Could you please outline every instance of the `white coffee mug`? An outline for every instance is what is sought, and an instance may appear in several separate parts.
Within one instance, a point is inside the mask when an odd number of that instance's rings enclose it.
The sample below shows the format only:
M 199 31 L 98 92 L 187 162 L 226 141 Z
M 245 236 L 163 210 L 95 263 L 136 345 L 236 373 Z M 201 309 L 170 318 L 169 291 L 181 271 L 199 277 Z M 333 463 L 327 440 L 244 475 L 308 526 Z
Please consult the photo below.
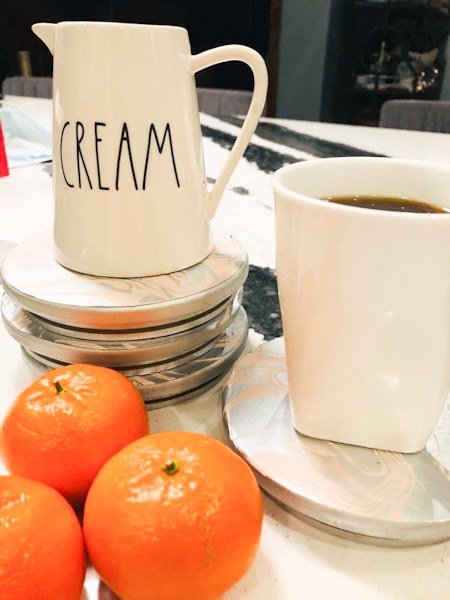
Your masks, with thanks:
M 156 275 L 179 270 L 200 262 L 208 255 L 212 247 L 209 224 L 232 172 L 248 144 L 264 107 L 267 89 L 267 71 L 262 57 L 252 49 L 240 45 L 223 46 L 192 56 L 187 30 L 178 27 L 96 22 L 64 22 L 56 24 L 41 23 L 33 25 L 33 32 L 44 41 L 54 56 L 53 83 L 54 116 L 53 120 L 54 188 L 55 209 L 54 228 L 55 258 L 70 269 L 101 276 L 128 277 Z M 244 61 L 253 70 L 255 83 L 252 101 L 240 134 L 214 187 L 208 192 L 203 160 L 202 142 L 194 75 L 197 71 L 212 65 L 233 60 Z
M 450 214 L 419 214 L 369 209 L 326 202 L 322 198 L 355 195 L 374 195 L 419 200 L 450 209 L 450 165 L 382 158 L 338 158 L 313 160 L 282 168 L 272 176 L 276 207 L 277 273 L 287 360 L 289 394 L 294 425 L 299 432 L 316 438 L 392 451 L 413 452 L 423 449 L 447 400 L 450 388 Z

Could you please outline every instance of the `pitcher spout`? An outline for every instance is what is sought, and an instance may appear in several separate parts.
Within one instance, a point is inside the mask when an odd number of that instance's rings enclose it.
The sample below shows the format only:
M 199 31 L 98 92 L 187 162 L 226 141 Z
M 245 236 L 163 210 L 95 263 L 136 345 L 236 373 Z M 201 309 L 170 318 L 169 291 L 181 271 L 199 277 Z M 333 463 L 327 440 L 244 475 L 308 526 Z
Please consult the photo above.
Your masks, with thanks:
M 52 23 L 37 23 L 33 24 L 31 28 L 34 34 L 42 40 L 46 45 L 50 51 L 53 56 L 54 52 L 54 44 L 55 38 L 56 24 Z

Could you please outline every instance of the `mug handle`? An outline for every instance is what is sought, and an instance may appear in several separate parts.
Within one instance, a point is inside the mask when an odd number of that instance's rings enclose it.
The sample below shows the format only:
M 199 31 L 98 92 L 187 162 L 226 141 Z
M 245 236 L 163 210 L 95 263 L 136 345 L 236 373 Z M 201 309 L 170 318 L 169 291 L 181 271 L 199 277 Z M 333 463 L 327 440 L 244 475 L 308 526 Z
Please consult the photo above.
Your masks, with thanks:
M 193 75 L 198 71 L 217 64 L 230 61 L 240 61 L 245 63 L 252 69 L 254 80 L 254 89 L 250 106 L 240 132 L 218 177 L 212 189 L 208 194 L 208 206 L 210 219 L 214 216 L 223 193 L 232 173 L 247 147 L 251 137 L 257 126 L 265 104 L 268 85 L 268 74 L 264 60 L 258 52 L 246 46 L 240 45 L 226 45 L 205 51 L 191 57 L 191 71 Z

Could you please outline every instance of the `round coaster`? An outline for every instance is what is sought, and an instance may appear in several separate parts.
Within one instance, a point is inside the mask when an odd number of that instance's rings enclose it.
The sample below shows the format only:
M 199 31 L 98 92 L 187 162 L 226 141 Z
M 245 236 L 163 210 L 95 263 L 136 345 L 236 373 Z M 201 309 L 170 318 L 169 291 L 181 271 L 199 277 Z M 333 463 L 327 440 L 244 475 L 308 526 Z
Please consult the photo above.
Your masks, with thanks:
M 244 248 L 235 240 L 225 233 L 214 231 L 214 246 L 212 252 L 204 261 L 187 269 L 166 275 L 151 277 L 122 279 L 90 276 L 66 269 L 54 259 L 52 231 L 37 235 L 21 243 L 8 254 L 1 265 L 1 275 L 4 289 L 15 302 L 30 312 L 63 325 L 91 329 L 133 329 L 165 326 L 184 320 L 198 317 L 231 296 L 244 284 L 248 271 L 248 259 Z
M 231 368 L 243 351 L 248 337 L 248 322 L 245 310 L 241 307 L 236 317 L 224 333 L 216 342 L 209 351 L 203 354 L 196 359 L 185 363 L 173 369 L 163 371 L 144 376 L 131 376 L 131 380 L 139 389 L 146 401 L 158 401 L 176 396 L 182 398 L 185 393 L 218 378 Z
M 206 383 L 181 394 L 172 396 L 159 401 L 145 401 L 147 406 L 150 410 L 170 405 L 193 398 L 207 391 L 216 385 L 225 375 L 219 375 L 218 377 Z M 22 349 L 22 353 L 24 360 L 30 371 L 32 378 L 36 378 L 48 370 L 46 367 L 23 348 Z
M 222 334 L 238 313 L 242 297 L 237 297 L 234 303 L 226 310 L 206 323 L 190 330 L 164 337 L 122 341 L 119 337 L 115 340 L 101 340 L 97 341 L 67 337 L 46 329 L 31 319 L 28 312 L 24 311 L 5 294 L 2 303 L 2 318 L 7 331 L 14 339 L 29 350 L 52 359 L 68 363 L 85 362 L 112 367 L 121 367 L 145 365 L 156 362 L 175 360 L 179 357 L 185 356 L 201 348 Z
M 136 375 L 146 376 L 155 373 L 175 368 L 185 363 L 192 361 L 206 353 L 215 345 L 216 338 L 206 344 L 188 353 L 177 356 L 176 358 L 144 364 L 127 366 L 117 366 L 111 367 L 128 377 Z M 21 346 L 22 351 L 45 367 L 44 371 L 50 368 L 56 368 L 62 366 L 67 365 L 72 363 L 53 358 L 40 354 L 25 346 Z M 104 367 L 109 365 L 100 365 Z
M 248 323 L 245 310 L 241 307 L 236 317 L 226 330 L 207 351 L 196 358 L 174 368 L 169 368 L 150 374 L 146 374 L 129 376 L 127 370 L 119 370 L 127 375 L 140 391 L 145 401 L 159 406 L 166 403 L 174 403 L 204 392 L 215 384 L 232 366 L 244 350 L 248 334 Z M 62 363 L 46 364 L 42 361 L 46 357 L 40 357 L 22 346 L 22 353 L 27 364 L 33 370 L 33 374 L 40 374 L 50 367 L 61 366 Z
M 161 338 L 190 330 L 205 324 L 219 316 L 223 315 L 225 311 L 230 311 L 236 299 L 242 304 L 243 289 L 241 287 L 232 297 L 228 298 L 210 310 L 194 318 L 181 321 L 165 326 L 126 330 L 122 329 L 106 330 L 88 329 L 63 325 L 29 312 L 25 311 L 28 316 L 32 321 L 45 329 L 57 334 L 78 339 L 82 339 L 99 341 L 134 340 L 146 340 L 154 338 Z
M 239 361 L 231 373 L 223 391 L 224 417 L 230 439 L 235 448 L 252 467 L 263 489 L 291 512 L 331 528 L 334 533 L 346 537 L 356 536 L 359 541 L 382 545 L 408 546 L 438 542 L 450 538 L 450 432 L 449 428 L 450 406 L 446 407 L 439 423 L 425 450 L 414 454 L 403 454 L 364 448 L 309 438 L 298 433 L 292 423 L 289 401 L 283 337 L 262 345 Z

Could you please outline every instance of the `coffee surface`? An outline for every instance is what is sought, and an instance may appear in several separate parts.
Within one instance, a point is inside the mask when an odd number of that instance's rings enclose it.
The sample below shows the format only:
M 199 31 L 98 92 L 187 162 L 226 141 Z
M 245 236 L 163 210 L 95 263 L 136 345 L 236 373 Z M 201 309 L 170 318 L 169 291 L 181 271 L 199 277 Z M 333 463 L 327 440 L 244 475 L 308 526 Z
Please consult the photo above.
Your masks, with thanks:
M 322 198 L 326 201 L 355 207 L 389 211 L 417 213 L 434 213 L 449 214 L 450 211 L 440 206 L 421 201 L 394 197 L 354 195 L 355 196 L 342 196 Z

